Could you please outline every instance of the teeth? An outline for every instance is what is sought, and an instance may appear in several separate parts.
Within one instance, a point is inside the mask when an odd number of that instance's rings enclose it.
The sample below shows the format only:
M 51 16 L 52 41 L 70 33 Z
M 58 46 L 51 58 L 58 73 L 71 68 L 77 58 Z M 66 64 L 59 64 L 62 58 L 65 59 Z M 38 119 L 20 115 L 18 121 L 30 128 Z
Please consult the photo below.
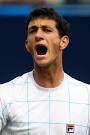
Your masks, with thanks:
M 37 45 L 36 48 L 37 54 L 40 55 L 45 55 L 47 51 L 47 47 L 43 45 Z

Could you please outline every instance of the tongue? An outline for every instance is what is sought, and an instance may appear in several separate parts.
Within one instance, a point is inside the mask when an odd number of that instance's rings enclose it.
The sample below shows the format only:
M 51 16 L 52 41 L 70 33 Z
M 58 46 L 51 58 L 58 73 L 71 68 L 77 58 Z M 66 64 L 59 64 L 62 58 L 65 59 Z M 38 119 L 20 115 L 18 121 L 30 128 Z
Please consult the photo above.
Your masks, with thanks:
M 44 46 L 37 46 L 36 49 L 38 55 L 45 55 L 47 51 L 47 48 Z

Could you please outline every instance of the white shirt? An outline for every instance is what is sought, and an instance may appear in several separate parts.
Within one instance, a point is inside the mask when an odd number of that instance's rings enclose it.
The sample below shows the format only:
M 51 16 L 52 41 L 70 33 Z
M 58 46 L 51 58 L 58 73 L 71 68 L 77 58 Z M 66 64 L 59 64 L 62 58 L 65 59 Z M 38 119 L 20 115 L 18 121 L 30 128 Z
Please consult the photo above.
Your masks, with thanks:
M 11 81 L 4 84 L 1 84 L 0 89 L 0 135 L 90 135 L 89 126 L 90 128 L 90 85 L 81 82 L 74 79 L 65 73 L 64 74 L 64 79 L 61 85 L 60 85 L 55 88 L 45 88 L 38 85 L 33 78 L 33 72 L 28 72 L 30 73 L 26 73 L 20 77 L 18 77 Z

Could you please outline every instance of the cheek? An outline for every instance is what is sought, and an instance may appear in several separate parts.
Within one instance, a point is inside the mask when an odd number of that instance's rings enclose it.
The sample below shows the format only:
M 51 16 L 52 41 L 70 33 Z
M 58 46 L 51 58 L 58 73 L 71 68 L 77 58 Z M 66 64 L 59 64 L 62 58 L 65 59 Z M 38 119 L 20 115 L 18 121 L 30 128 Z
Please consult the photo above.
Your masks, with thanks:
M 57 57 L 58 53 L 58 51 L 57 47 L 53 46 L 50 48 L 50 56 L 52 59 Z
M 51 43 L 51 46 L 53 53 L 57 53 L 60 49 L 60 41 L 59 40 L 55 40 L 54 40 L 52 45 Z
M 28 48 L 30 51 L 31 53 L 33 50 L 33 45 L 34 43 L 32 38 L 30 37 L 26 40 L 28 40 L 28 45 L 27 43 Z
M 33 48 L 31 44 L 29 42 L 26 46 L 27 51 L 32 54 L 33 54 Z

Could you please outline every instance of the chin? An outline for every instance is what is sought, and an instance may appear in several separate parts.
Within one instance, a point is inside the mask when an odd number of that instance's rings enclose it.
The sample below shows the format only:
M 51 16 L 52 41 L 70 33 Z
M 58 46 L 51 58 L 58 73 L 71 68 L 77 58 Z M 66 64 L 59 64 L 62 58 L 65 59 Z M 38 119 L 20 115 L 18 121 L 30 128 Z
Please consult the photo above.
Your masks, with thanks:
M 37 64 L 38 67 L 47 67 L 47 64 Z
M 40 68 L 47 68 L 51 66 L 51 64 L 49 63 L 37 63 L 36 65 Z

